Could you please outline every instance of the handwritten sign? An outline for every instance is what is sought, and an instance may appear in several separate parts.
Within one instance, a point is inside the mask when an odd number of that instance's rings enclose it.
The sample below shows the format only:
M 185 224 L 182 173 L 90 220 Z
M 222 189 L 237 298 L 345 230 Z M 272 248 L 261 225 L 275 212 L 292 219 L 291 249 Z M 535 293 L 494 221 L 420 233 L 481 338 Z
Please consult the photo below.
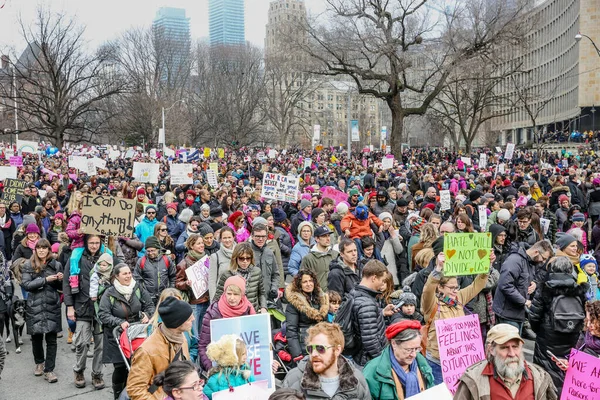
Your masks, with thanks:
M 257 314 L 255 315 L 211 320 L 211 341 L 216 341 L 225 334 L 237 334 L 246 343 L 247 349 L 247 361 L 256 380 L 267 380 L 271 389 L 275 388 L 271 370 L 272 359 L 271 342 L 271 327 L 269 314 Z
M 216 188 L 218 187 L 218 182 L 217 173 L 213 170 L 210 169 L 206 171 L 207 179 L 208 182 L 211 187 Z
M 171 164 L 170 169 L 170 182 L 172 185 L 189 184 L 193 184 L 193 164 Z
M 435 327 L 437 336 L 440 358 L 440 363 L 445 384 L 452 394 L 455 394 L 459 380 L 466 369 L 472 365 L 480 361 L 485 359 L 485 355 L 481 333 L 479 318 L 477 314 L 467 316 L 438 320 L 435 321 Z
M 13 179 L 17 179 L 17 167 L 15 166 L 0 166 L 0 180 L 2 180 L 8 178 Z
M 333 199 L 336 205 L 340 203 L 340 202 L 347 201 L 348 199 L 348 194 L 347 194 L 342 191 L 338 190 L 333 187 L 329 186 L 325 186 L 320 189 L 321 196 Z
M 484 228 L 485 230 L 487 223 L 487 207 L 484 205 L 478 205 L 479 223 L 480 228 Z
M 134 231 L 136 200 L 112 197 L 112 196 L 88 195 L 83 197 L 82 202 L 81 228 L 85 234 L 95 234 L 107 236 L 128 237 L 132 237 Z
M 440 193 L 440 211 L 445 211 L 450 209 L 451 207 L 451 195 L 449 190 L 441 190 Z
M 547 235 L 550 227 L 551 222 L 550 219 L 542 218 L 540 218 L 540 225 L 542 226 L 544 235 Z
M 192 283 L 192 290 L 196 299 L 200 298 L 207 292 L 208 288 L 209 266 L 209 256 L 204 256 L 195 263 L 186 269 L 185 272 L 187 277 Z
M 9 178 L 5 178 L 4 181 L 4 188 L 2 198 L 3 202 L 8 205 L 11 203 L 16 201 L 20 204 L 22 200 L 24 194 L 24 190 L 28 184 L 25 180 L 21 180 Z
M 515 144 L 513 143 L 507 143 L 507 144 L 504 157 L 505 160 L 510 160 L 512 159 L 514 154 Z
M 600 399 L 600 359 L 597 358 L 576 349 L 572 349 L 570 354 L 569 363 L 565 378 L 561 396 L 561 400 Z
M 218 148 L 217 150 L 218 154 L 218 158 L 221 159 L 223 159 L 225 155 L 225 150 L 222 148 Z
M 19 154 L 26 153 L 36 154 L 38 150 L 39 144 L 39 143 L 35 141 L 21 140 L 17 139 L 17 150 Z
M 444 268 L 444 276 L 455 276 L 488 273 L 490 264 L 490 254 L 492 246 L 491 233 L 453 233 L 444 235 L 444 253 L 446 257 Z
M 487 159 L 487 154 L 483 153 L 480 154 L 479 163 L 479 168 L 485 168 L 487 167 L 487 163 L 488 157 Z
M 279 174 L 269 173 L 265 173 L 263 177 L 261 196 L 264 198 L 293 203 L 297 201 L 298 197 L 298 177 L 287 176 Z
M 394 161 L 394 157 L 389 157 L 389 155 L 385 157 L 383 157 L 381 163 L 381 167 L 383 170 L 392 169 L 393 167 Z
M 9 158 L 10 165 L 14 167 L 19 167 L 23 166 L 23 157 L 21 156 L 13 156 Z
M 140 182 L 158 183 L 159 175 L 159 164 L 149 163 L 133 162 L 133 170 L 132 174 L 135 181 Z
M 461 161 L 466 165 L 470 166 L 472 165 L 471 158 L 469 157 L 461 157 Z

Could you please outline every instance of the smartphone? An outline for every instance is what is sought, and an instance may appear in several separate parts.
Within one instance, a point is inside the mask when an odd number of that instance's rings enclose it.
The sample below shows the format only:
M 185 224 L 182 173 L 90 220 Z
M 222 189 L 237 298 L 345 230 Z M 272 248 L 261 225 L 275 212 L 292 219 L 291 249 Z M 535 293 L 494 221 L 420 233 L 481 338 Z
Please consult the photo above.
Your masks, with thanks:
M 546 350 L 546 353 L 552 358 L 557 361 L 558 361 L 561 359 L 558 357 L 549 350 Z M 564 366 L 566 369 L 568 366 L 569 365 L 565 365 L 564 362 L 560 362 L 560 364 Z

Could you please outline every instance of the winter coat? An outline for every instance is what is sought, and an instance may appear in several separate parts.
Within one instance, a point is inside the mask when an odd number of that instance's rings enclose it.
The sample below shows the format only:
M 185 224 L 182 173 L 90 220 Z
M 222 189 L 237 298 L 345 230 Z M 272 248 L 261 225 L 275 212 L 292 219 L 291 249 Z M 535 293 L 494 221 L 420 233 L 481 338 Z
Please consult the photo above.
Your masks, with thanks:
M 371 400 L 369 388 L 362 373 L 355 368 L 348 360 L 341 356 L 337 359 L 339 374 L 339 386 L 338 390 L 331 398 L 323 391 L 319 377 L 312 369 L 311 365 L 306 358 L 299 362 L 298 366 L 289 372 L 283 382 L 282 387 L 291 388 L 305 394 L 305 400 L 319 400 L 323 399 L 340 400 Z
M 549 201 L 549 209 L 554 212 L 556 212 L 559 207 L 560 209 L 560 205 L 558 200 L 560 196 L 560 195 L 564 194 L 566 195 L 570 194 L 570 190 L 568 186 L 562 186 L 558 185 L 551 189 L 551 193 Z M 559 229 L 561 229 L 561 227 L 559 224 Z
M 493 302 L 493 311 L 499 316 L 511 320 L 519 322 L 525 321 L 526 315 L 525 304 L 528 299 L 528 295 L 527 290 L 535 275 L 535 269 L 522 244 L 517 244 L 513 243 L 510 248 L 510 252 L 501 267 L 499 279 Z
M 179 220 L 177 216 L 173 217 L 168 215 L 166 215 L 160 220 L 167 225 L 167 230 L 170 237 L 176 242 L 182 232 L 182 228 Z
M 363 374 L 368 385 L 372 398 L 377 399 L 399 400 L 398 393 L 398 387 L 395 385 L 390 357 L 391 347 L 388 345 L 384 350 L 381 355 L 368 362 L 363 370 Z M 418 370 L 425 386 L 424 389 L 429 389 L 435 385 L 432 370 L 424 356 L 417 352 L 416 358 Z M 403 388 L 403 394 L 405 397 L 405 388 Z
M 281 250 L 277 237 L 267 239 L 266 247 L 272 251 L 275 257 L 276 265 L 278 271 L 279 277 L 278 288 L 282 289 L 285 288 L 284 273 L 283 265 L 282 261 Z M 271 232 L 268 233 L 271 235 Z
M 587 192 L 586 199 L 586 203 L 589 216 L 596 216 L 600 215 L 600 187 L 595 187 L 594 189 Z
M 47 238 L 51 245 L 55 243 L 59 243 L 59 234 L 60 232 L 53 229 L 49 229 L 47 232 Z
M 175 263 L 169 258 L 165 256 L 159 255 L 154 260 L 145 255 L 138 259 L 133 272 L 133 277 L 148 293 L 154 302 L 156 303 L 162 291 L 167 288 L 175 287 L 176 271 Z M 142 262 L 145 263 L 142 269 Z
M 298 239 L 296 243 L 292 249 L 288 264 L 288 273 L 293 276 L 297 275 L 298 271 L 303 260 L 308 254 L 311 247 L 315 244 L 315 240 L 311 237 L 309 241 L 311 243 L 307 244 L 298 235 Z
M 310 213 L 307 218 L 302 211 L 298 211 L 291 220 L 291 225 L 290 229 L 293 236 L 298 236 L 299 232 L 298 231 L 299 224 L 305 221 L 310 221 Z
M 124 261 L 127 265 L 131 266 L 135 266 L 137 262 L 138 258 L 138 251 L 144 247 L 140 241 L 136 239 L 130 239 L 124 238 L 126 239 L 119 239 L 120 246 L 123 253 Z
M 550 222 L 550 226 L 549 226 L 547 234 L 545 234 L 545 239 L 549 239 L 551 243 L 555 243 L 556 239 L 556 235 L 558 228 L 557 220 L 556 215 L 549 210 L 545 209 L 543 214 L 543 218 L 548 219 Z
M 428 323 L 433 310 L 437 308 L 427 334 L 427 353 L 431 355 L 434 359 L 439 360 L 439 351 L 437 337 L 437 333 L 435 327 L 435 321 L 465 316 L 465 313 L 462 305 L 466 304 L 481 292 L 486 285 L 488 278 L 488 274 L 481 274 L 468 286 L 459 290 L 457 296 L 458 304 L 455 306 L 450 306 L 445 303 L 439 301 L 436 295 L 436 289 L 440 283 L 441 274 L 434 270 L 429 276 L 425 285 L 422 296 L 421 305 L 421 311 L 425 318 L 425 322 Z
M 57 274 L 63 270 L 61 264 L 56 261 L 51 259 L 45 265 L 40 272 L 35 272 L 30 261 L 26 261 L 22 270 L 22 280 L 21 287 L 29 293 L 26 302 L 26 316 L 27 334 L 32 335 L 36 335 L 50 333 L 59 333 L 62 329 L 62 320 L 60 296 L 59 292 L 62 287 L 62 280 L 56 280 L 49 282 L 45 280 L 48 276 Z
M 279 243 L 281 250 L 281 254 L 283 269 L 285 274 L 288 274 L 288 266 L 291 254 L 293 248 L 291 239 L 286 230 L 280 226 L 276 226 L 275 229 L 279 234 Z
M 285 296 L 288 302 L 286 309 L 286 335 L 290 352 L 293 358 L 303 355 L 306 356 L 305 346 L 306 332 L 309 327 L 321 321 L 325 321 L 329 308 L 329 303 L 328 296 L 321 289 L 317 295 L 319 303 L 310 300 L 292 284 L 288 285 L 285 291 Z
M 366 236 L 372 236 L 373 232 L 371 228 L 371 223 L 373 223 L 379 228 L 383 223 L 380 219 L 370 212 L 368 218 L 365 220 L 361 220 L 357 219 L 353 213 L 349 212 L 342 218 L 340 226 L 342 233 L 349 229 L 350 233 L 349 238 L 354 239 L 359 239 Z
M 251 240 L 251 244 L 253 251 L 255 264 L 262 271 L 262 275 L 265 292 L 268 300 L 273 300 L 277 298 L 279 286 L 280 275 L 275 255 L 272 250 L 267 247 L 266 245 L 261 248 L 257 247 Z
M 84 246 L 84 235 L 77 232 L 80 228 L 81 222 L 81 214 L 76 210 L 71 213 L 68 219 L 67 227 L 66 228 L 66 232 L 68 236 L 71 241 L 71 249 L 79 248 Z
M 214 393 L 247 384 L 255 381 L 254 375 L 250 375 L 248 379 L 244 378 L 242 371 L 249 371 L 250 367 L 246 364 L 245 364 L 239 368 L 240 369 L 228 367 L 220 371 L 215 373 L 209 377 L 203 389 L 203 394 L 210 400 L 211 400 Z
M 484 370 L 493 368 L 486 359 L 479 362 L 467 368 L 460 378 L 458 383 L 458 387 L 453 399 L 456 400 L 491 400 L 491 396 L 490 379 L 493 379 L 493 371 L 489 374 L 484 375 Z M 527 373 L 533 380 L 534 388 L 534 400 L 557 400 L 556 389 L 553 384 L 549 374 L 540 367 L 536 365 L 525 362 Z
M 155 226 L 159 221 L 155 219 L 151 221 L 145 216 L 140 223 L 135 227 L 134 233 L 137 238 L 144 244 L 147 238 L 154 235 L 154 230 Z M 142 257 L 145 253 L 145 248 L 144 248 L 138 252 L 138 257 Z
M 212 366 L 212 361 L 208 357 L 206 351 L 207 346 L 211 343 L 211 334 L 210 321 L 215 320 L 222 319 L 223 317 L 219 309 L 218 300 L 209 306 L 203 319 L 201 329 L 199 335 L 198 350 L 199 348 L 199 358 L 198 362 L 204 371 L 208 371 Z M 250 307 L 241 315 L 250 315 Z
M 549 373 L 560 394 L 565 375 L 547 353 L 547 349 L 560 358 L 565 358 L 570 354 L 571 348 L 575 347 L 581 332 L 565 333 L 558 332 L 553 329 L 551 321 L 551 310 L 553 300 L 560 295 L 579 298 L 583 307 L 586 302 L 586 296 L 587 284 L 578 285 L 575 278 L 570 274 L 550 273 L 547 279 L 536 292 L 529 311 L 529 320 L 532 328 L 537 334 L 533 362 L 541 367 Z
M 191 305 L 205 303 L 209 301 L 209 296 L 208 291 L 203 294 L 200 298 L 196 298 L 191 287 L 187 284 L 188 278 L 186 272 L 186 270 L 199 261 L 191 258 L 189 254 L 177 265 L 176 270 L 175 288 L 176 288 L 187 295 Z M 208 259 L 206 255 L 199 260 L 204 260 L 205 263 Z
M 27 242 L 26 238 L 17 246 L 12 255 L 12 261 L 13 263 L 20 258 L 24 258 L 24 259 L 28 260 L 32 257 L 33 253 L 33 249 L 32 251 L 27 245 L 26 242 Z
M 262 308 L 267 308 L 267 301 L 266 292 L 264 288 L 261 271 L 257 266 L 249 266 L 250 271 L 246 283 L 246 296 L 249 302 L 250 302 L 257 312 Z M 241 275 L 229 269 L 221 273 L 214 297 L 211 300 L 216 303 L 224 292 L 224 285 L 227 279 L 232 276 Z
M 86 248 L 79 259 L 79 291 L 73 294 L 69 283 L 70 271 L 70 266 L 74 259 L 70 257 L 68 262 L 64 269 L 63 290 L 64 297 L 63 301 L 67 307 L 73 306 L 77 320 L 82 320 L 90 322 L 94 318 L 95 312 L 92 301 L 89 297 L 90 289 L 90 280 L 93 269 L 101 254 L 99 250 L 93 257 Z
M 327 287 L 330 290 L 338 292 L 343 297 L 357 286 L 361 279 L 361 272 L 357 266 L 355 271 L 346 266 L 340 257 L 339 257 L 330 263 Z
M 231 264 L 231 257 L 234 250 L 229 250 L 221 246 L 221 248 L 215 253 L 210 256 L 209 266 L 209 281 L 208 286 L 209 294 L 209 298 L 212 299 L 214 298 L 219 280 L 222 273 L 228 270 Z
M 303 258 L 300 266 L 300 270 L 307 269 L 313 271 L 316 275 L 321 289 L 326 292 L 328 289 L 328 283 L 329 267 L 332 261 L 338 258 L 339 254 L 337 251 L 330 249 L 325 252 L 321 252 L 318 250 L 316 245 L 314 245 L 308 254 Z
M 140 313 L 144 312 L 148 318 L 152 317 L 155 308 L 149 293 L 137 282 L 129 300 L 126 300 L 124 296 L 116 290 L 115 286 L 110 286 L 104 293 L 100 301 L 98 312 L 98 317 L 103 326 L 103 352 L 102 363 L 122 363 L 123 359 L 113 335 L 113 330 L 124 322 L 129 322 L 130 324 L 139 323 L 142 319 Z
M 380 355 L 383 350 L 388 343 L 385 334 L 386 325 L 380 304 L 377 298 L 378 292 L 361 285 L 357 285 L 355 289 L 348 294 L 354 298 L 353 312 L 356 317 L 356 322 L 355 333 L 360 335 L 361 346 L 359 352 L 354 357 L 354 361 L 359 365 L 364 366 L 369 361 Z
M 247 241 L 250 237 L 250 233 L 248 229 L 244 226 L 238 229 L 235 228 L 234 224 L 228 222 L 227 226 L 234 230 L 235 234 L 235 242 L 237 243 L 241 243 Z
M 157 391 L 152 394 L 149 393 L 148 389 L 152 384 L 153 378 L 168 367 L 175 358 L 177 353 L 173 344 L 168 341 L 160 329 L 156 329 L 152 333 L 141 345 L 136 351 L 132 358 L 132 362 L 127 381 L 127 393 L 131 400 L 163 400 L 166 396 L 164 392 L 160 386 Z M 183 339 L 179 360 L 190 360 L 190 354 L 187 340 Z
M 397 256 L 399 256 L 404 250 L 400 240 L 400 235 L 396 234 L 394 238 L 390 237 L 384 241 L 383 247 L 381 248 L 380 252 L 382 259 L 386 261 L 388 270 L 392 274 L 394 285 L 395 286 L 400 284 L 399 280 L 398 267 L 396 264 Z

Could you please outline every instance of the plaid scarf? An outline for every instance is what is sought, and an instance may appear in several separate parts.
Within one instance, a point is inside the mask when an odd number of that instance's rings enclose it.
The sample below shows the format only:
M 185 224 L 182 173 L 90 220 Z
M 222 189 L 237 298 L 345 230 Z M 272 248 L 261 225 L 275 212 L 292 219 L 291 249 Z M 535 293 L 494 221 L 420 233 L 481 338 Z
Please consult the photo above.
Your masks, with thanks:
M 493 303 L 493 299 L 491 291 L 487 293 L 485 293 L 486 306 L 487 316 L 487 326 L 490 327 L 495 326 L 496 322 L 495 314 L 492 308 Z

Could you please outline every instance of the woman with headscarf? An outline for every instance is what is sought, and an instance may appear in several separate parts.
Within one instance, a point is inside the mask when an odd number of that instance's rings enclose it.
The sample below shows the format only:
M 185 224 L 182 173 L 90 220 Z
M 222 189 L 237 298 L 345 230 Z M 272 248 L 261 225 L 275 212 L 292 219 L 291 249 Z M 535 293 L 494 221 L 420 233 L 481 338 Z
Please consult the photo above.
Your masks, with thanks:
M 212 303 L 208 309 L 202 322 L 202 326 L 199 337 L 199 362 L 202 368 L 207 372 L 212 367 L 212 363 L 206 353 L 207 346 L 211 343 L 211 333 L 210 322 L 217 319 L 238 317 L 245 315 L 255 315 L 256 311 L 246 296 L 246 281 L 240 276 L 230 276 L 223 284 L 224 289 L 222 293 L 215 302 Z
M 501 225 L 497 224 L 491 224 L 488 230 L 492 235 L 492 247 L 496 258 L 493 266 L 496 270 L 500 271 L 504 259 L 508 253 L 508 249 L 506 245 L 506 241 L 507 237 L 506 229 Z

